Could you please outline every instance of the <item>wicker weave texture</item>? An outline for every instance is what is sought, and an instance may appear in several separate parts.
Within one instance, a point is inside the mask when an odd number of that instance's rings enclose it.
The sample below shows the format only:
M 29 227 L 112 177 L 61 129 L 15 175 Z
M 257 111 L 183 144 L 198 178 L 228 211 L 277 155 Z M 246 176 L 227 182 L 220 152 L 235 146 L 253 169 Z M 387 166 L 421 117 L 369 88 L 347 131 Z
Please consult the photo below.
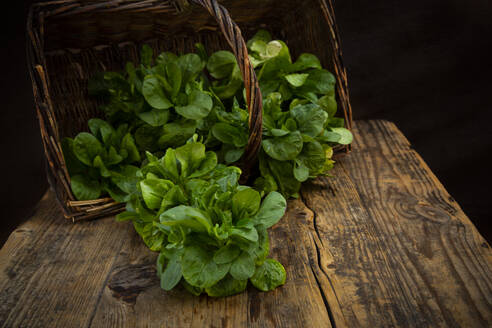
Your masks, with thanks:
M 336 75 L 338 101 L 347 122 L 347 127 L 351 129 L 352 117 L 348 91 L 346 71 L 343 65 L 342 56 L 332 0 L 308 0 L 304 1 L 280 0 L 190 0 L 157 1 L 153 0 L 81 1 L 63 0 L 34 4 L 29 13 L 27 31 L 27 54 L 35 101 L 47 163 L 48 179 L 67 217 L 75 220 L 93 218 L 116 213 L 122 210 L 124 204 L 117 204 L 110 197 L 91 201 L 76 201 L 70 189 L 70 180 L 61 149 L 61 138 L 66 136 L 73 137 L 79 132 L 87 130 L 87 119 L 103 115 L 97 108 L 101 104 L 87 95 L 87 82 L 96 72 L 108 70 L 122 70 L 127 61 L 139 61 L 139 48 L 144 44 L 149 44 L 156 54 L 165 51 L 184 53 L 193 51 L 195 42 L 202 42 L 208 51 L 231 49 L 237 58 L 245 84 L 250 115 L 250 137 L 243 161 L 242 169 L 248 172 L 261 144 L 261 95 L 253 68 L 250 64 L 244 39 L 250 37 L 260 28 L 268 29 L 275 37 L 286 41 L 294 57 L 303 52 L 311 52 L 319 57 L 323 65 Z

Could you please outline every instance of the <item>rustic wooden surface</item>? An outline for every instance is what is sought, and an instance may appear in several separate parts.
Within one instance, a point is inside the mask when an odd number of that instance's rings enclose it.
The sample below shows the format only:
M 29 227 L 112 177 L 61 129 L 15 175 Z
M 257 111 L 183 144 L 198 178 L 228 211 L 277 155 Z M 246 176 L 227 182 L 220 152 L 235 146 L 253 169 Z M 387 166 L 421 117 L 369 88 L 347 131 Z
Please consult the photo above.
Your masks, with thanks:
M 393 124 L 385 121 L 357 122 L 354 151 L 341 159 L 333 172 L 334 177 L 318 179 L 305 187 L 299 200 L 290 201 L 287 215 L 271 231 L 271 255 L 282 262 L 287 270 L 287 283 L 273 292 L 261 293 L 250 287 L 246 293 L 222 299 L 192 296 L 179 289 L 169 292 L 161 290 L 155 274 L 155 256 L 142 243 L 129 223 L 117 223 L 111 218 L 73 224 L 64 220 L 51 192 L 45 195 L 33 216 L 14 231 L 0 252 L 0 325 L 7 327 L 328 327 L 377 327 L 388 326 L 411 327 L 492 327 L 492 250 L 405 138 Z

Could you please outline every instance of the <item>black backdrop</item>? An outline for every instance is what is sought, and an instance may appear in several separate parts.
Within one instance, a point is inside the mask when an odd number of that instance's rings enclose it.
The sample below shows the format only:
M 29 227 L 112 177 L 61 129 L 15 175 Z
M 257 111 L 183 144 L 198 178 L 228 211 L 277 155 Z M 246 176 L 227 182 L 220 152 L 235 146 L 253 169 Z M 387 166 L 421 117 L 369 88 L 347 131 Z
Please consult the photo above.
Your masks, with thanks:
M 395 122 L 486 238 L 492 241 L 492 224 L 488 208 L 491 194 L 488 190 L 490 178 L 488 154 L 492 151 L 492 128 L 490 124 L 492 117 L 492 72 L 489 49 L 492 44 L 492 6 L 489 0 L 431 0 L 409 1 L 393 0 L 377 1 L 337 0 L 336 13 L 341 35 L 345 62 L 348 69 L 353 110 L 356 119 L 383 118 Z M 1 82 L 0 171 L 2 175 L 0 244 L 23 219 L 27 218 L 47 187 L 44 171 L 43 154 L 33 103 L 30 83 L 26 67 L 24 34 L 26 13 L 31 1 L 11 1 L 2 21 Z

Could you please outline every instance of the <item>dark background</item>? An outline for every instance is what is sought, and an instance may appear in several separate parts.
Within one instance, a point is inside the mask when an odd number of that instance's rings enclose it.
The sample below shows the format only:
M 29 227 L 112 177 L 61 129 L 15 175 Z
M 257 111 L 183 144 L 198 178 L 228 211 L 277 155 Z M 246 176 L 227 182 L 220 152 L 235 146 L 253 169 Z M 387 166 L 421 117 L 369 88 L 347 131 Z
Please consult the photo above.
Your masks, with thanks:
M 336 4 L 336 13 L 341 35 L 345 63 L 348 69 L 352 103 L 355 119 L 383 118 L 396 123 L 447 189 L 486 238 L 492 242 L 492 227 L 488 206 L 491 202 L 489 188 L 491 162 L 488 155 L 492 150 L 492 68 L 490 51 L 492 43 L 492 6 L 489 0 L 434 0 L 408 1 L 394 0 L 374 1 L 338 0 Z M 11 1 L 2 21 L 1 82 L 0 94 L 2 101 L 0 135 L 1 152 L 0 171 L 3 177 L 0 198 L 2 213 L 0 225 L 0 246 L 12 230 L 30 214 L 47 187 L 44 171 L 43 152 L 33 103 L 31 86 L 26 67 L 24 34 L 27 9 L 32 1 Z

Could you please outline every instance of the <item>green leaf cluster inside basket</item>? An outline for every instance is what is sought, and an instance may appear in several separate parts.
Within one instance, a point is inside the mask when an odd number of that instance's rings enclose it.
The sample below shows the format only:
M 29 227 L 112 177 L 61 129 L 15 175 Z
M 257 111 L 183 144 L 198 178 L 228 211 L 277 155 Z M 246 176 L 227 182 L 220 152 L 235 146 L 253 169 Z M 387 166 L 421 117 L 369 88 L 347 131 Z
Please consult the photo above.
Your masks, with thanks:
M 127 63 L 125 72 L 102 72 L 90 81 L 88 88 L 92 97 L 99 97 L 103 102 L 102 110 L 106 119 L 91 118 L 88 123 L 89 131 L 63 140 L 63 153 L 71 179 L 71 189 L 78 200 L 96 199 L 106 194 L 118 202 L 126 203 L 126 211 L 117 216 L 117 220 L 131 220 L 136 230 L 150 249 L 159 252 L 157 267 L 163 289 L 170 290 L 180 283 L 188 290 L 197 295 L 205 292 L 210 296 L 225 296 L 244 291 L 249 280 L 257 289 L 270 291 L 285 282 L 285 271 L 281 264 L 268 257 L 269 247 L 267 230 L 283 216 L 286 206 L 285 198 L 297 197 L 302 182 L 326 174 L 333 166 L 332 156 L 334 146 L 351 144 L 352 134 L 344 126 L 344 119 L 336 117 L 335 77 L 322 67 L 317 57 L 306 53 L 293 60 L 286 44 L 279 40 L 272 40 L 268 32 L 261 30 L 248 43 L 249 58 L 257 75 L 263 101 L 261 146 L 256 167 L 248 181 L 249 186 L 239 184 L 241 169 L 233 165 L 240 162 L 248 145 L 250 117 L 247 108 L 247 96 L 239 66 L 232 52 L 219 51 L 209 55 L 201 44 L 197 44 L 196 53 L 178 55 L 167 52 L 155 56 L 149 47 L 142 47 L 140 63 Z

